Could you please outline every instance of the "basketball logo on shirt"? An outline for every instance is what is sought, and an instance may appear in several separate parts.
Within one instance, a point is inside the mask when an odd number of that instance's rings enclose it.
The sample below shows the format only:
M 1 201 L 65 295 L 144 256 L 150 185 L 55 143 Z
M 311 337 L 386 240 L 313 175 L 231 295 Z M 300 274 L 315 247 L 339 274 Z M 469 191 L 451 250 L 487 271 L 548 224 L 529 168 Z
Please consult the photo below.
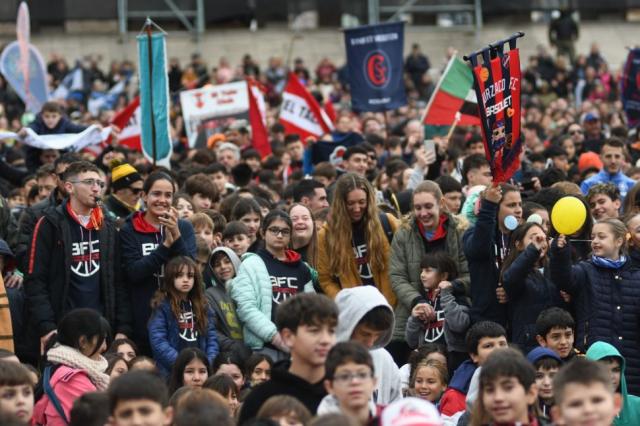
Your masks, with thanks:
M 100 267 L 100 263 L 99 240 L 90 241 L 74 242 L 71 247 L 72 251 L 72 258 L 71 269 L 73 273 L 81 277 L 90 277 L 99 271 Z

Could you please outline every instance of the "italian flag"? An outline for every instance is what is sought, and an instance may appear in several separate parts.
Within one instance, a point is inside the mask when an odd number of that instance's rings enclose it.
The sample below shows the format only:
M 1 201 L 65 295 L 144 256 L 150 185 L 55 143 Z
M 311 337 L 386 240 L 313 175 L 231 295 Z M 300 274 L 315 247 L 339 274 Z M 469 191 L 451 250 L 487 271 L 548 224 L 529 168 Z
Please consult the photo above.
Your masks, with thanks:
M 447 65 L 425 109 L 422 120 L 426 127 L 427 134 L 446 134 L 450 126 L 460 125 L 465 126 L 481 126 L 476 95 L 473 89 L 473 75 L 471 69 L 460 59 L 454 55 Z

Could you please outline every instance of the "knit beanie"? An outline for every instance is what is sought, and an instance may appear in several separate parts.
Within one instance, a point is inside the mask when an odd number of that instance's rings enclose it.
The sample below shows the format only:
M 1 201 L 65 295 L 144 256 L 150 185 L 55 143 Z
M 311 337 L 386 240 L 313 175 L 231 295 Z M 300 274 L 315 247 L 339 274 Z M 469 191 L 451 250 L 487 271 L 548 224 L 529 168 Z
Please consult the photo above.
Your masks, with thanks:
M 134 167 L 127 163 L 121 163 L 116 162 L 112 163 L 111 176 L 112 187 L 113 191 L 115 191 L 129 187 L 133 183 L 142 180 L 142 177 Z

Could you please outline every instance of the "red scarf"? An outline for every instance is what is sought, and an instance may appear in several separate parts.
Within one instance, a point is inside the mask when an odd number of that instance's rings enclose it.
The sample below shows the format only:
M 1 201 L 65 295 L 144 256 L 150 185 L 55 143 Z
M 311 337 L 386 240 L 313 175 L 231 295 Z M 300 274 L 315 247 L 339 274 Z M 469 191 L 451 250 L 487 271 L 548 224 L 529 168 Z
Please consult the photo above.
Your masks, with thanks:
M 448 216 L 445 214 L 440 214 L 438 226 L 429 239 L 427 236 L 427 232 L 421 222 L 417 218 L 416 220 L 420 233 L 420 234 L 427 242 L 431 242 L 439 240 L 446 237 L 446 229 L 445 225 L 448 220 Z
M 79 220 L 78 216 L 72 209 L 69 201 L 66 205 L 67 211 L 72 218 L 79 224 L 89 230 L 99 230 L 103 223 L 103 214 L 102 210 L 99 206 L 93 207 L 89 216 L 89 222 L 85 225 Z
M 137 232 L 144 233 L 157 233 L 161 230 L 150 223 L 144 218 L 145 212 L 140 211 L 134 213 L 132 219 L 132 224 L 134 228 Z

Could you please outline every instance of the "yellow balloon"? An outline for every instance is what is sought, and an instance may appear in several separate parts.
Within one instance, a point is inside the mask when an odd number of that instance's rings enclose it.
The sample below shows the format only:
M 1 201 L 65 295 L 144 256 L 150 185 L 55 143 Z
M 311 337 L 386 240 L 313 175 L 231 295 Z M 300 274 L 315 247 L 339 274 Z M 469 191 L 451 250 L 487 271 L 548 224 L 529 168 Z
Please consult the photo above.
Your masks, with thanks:
M 561 234 L 568 235 L 572 235 L 581 229 L 585 222 L 587 215 L 587 211 L 584 204 L 577 198 L 572 196 L 566 196 L 557 201 L 552 210 L 551 215 L 551 221 L 556 231 Z

